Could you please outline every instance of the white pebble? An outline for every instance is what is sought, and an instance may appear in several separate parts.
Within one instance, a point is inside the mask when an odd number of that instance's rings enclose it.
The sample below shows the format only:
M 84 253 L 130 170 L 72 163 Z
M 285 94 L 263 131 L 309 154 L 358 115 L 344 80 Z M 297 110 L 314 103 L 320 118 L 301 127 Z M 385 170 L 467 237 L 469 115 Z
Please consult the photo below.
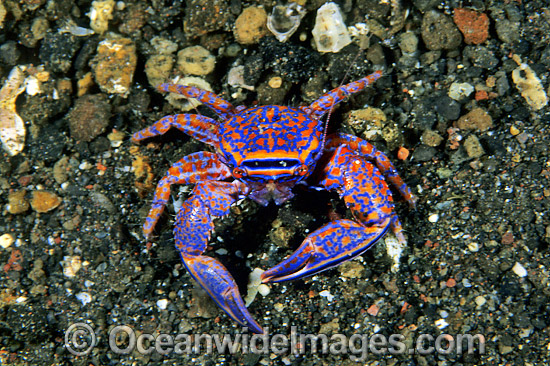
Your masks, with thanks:
M 443 319 L 438 319 L 440 320 L 436 320 L 435 323 L 436 327 L 437 327 L 441 330 L 445 328 L 450 324 Z
M 480 251 L 479 250 L 479 244 L 476 242 L 472 242 L 468 244 L 468 247 L 469 251 L 474 252 Z
M 162 310 L 165 310 L 167 308 L 169 301 L 168 299 L 161 299 L 156 302 L 158 308 Z
M 258 291 L 261 295 L 265 297 L 266 296 L 270 293 L 270 288 L 266 284 L 262 284 L 258 286 Z
M 93 166 L 90 162 L 86 161 L 84 161 L 79 165 L 79 169 L 82 170 L 88 170 L 92 168 Z
M 80 256 L 65 256 L 62 261 L 61 264 L 63 268 L 63 272 L 65 276 L 70 278 L 75 276 L 82 266 L 82 262 Z
M 455 100 L 459 100 L 463 98 L 467 97 L 474 91 L 474 87 L 471 84 L 467 83 L 462 83 L 454 82 L 450 87 L 448 93 L 449 97 Z
M 520 277 L 526 277 L 527 275 L 528 274 L 526 269 L 518 262 L 516 262 L 512 269 L 513 272 Z
M 81 292 L 75 295 L 75 297 L 81 302 L 83 306 L 92 301 L 92 296 L 87 292 Z
M 9 247 L 13 244 L 14 240 L 13 236 L 11 234 L 7 233 L 0 236 L 0 246 L 4 248 L 5 249 Z
M 317 12 L 316 21 L 312 33 L 318 52 L 331 52 L 335 53 L 340 51 L 344 47 L 351 43 L 351 39 L 338 5 L 333 2 L 329 2 L 320 7 Z
M 323 297 L 326 297 L 329 302 L 332 302 L 335 296 L 331 294 L 328 290 L 324 290 L 320 292 L 319 295 Z
M 486 302 L 486 298 L 484 296 L 480 295 L 476 297 L 475 300 L 476 305 L 480 307 L 484 305 Z
M 428 217 L 428 221 L 432 223 L 436 223 L 439 219 L 439 215 L 437 214 L 433 214 Z

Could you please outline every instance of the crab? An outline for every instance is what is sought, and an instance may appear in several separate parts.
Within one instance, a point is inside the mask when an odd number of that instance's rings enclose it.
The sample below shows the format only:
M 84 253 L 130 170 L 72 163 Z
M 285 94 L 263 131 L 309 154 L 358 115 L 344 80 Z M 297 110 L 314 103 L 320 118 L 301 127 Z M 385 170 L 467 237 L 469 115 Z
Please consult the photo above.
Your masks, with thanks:
M 339 87 L 325 94 L 308 106 L 294 107 L 271 105 L 251 107 L 240 106 L 236 107 L 213 93 L 193 87 L 171 84 L 160 84 L 159 91 L 176 93 L 198 100 L 220 116 L 220 121 L 198 114 L 183 114 L 169 115 L 133 135 L 132 140 L 138 142 L 151 137 L 163 134 L 173 127 L 214 148 L 215 152 L 203 151 L 187 155 L 171 166 L 156 188 L 152 206 L 143 226 L 144 237 L 148 240 L 170 197 L 170 189 L 173 184 L 195 184 L 192 193 L 177 212 L 174 231 L 175 245 L 187 270 L 212 298 L 234 321 L 256 333 L 264 333 L 262 328 L 247 309 L 231 274 L 217 259 L 204 255 L 209 239 L 214 228 L 213 219 L 229 214 L 231 206 L 241 199 L 247 197 L 264 206 L 272 202 L 279 206 L 294 196 L 292 189 L 298 184 L 337 192 L 351 212 L 353 219 L 335 219 L 310 234 L 293 254 L 261 275 L 262 283 L 295 280 L 321 272 L 357 257 L 369 249 L 390 230 L 403 245 L 407 242 L 395 211 L 388 182 L 394 186 L 411 206 L 415 206 L 415 198 L 388 158 L 368 142 L 352 135 L 341 133 L 327 135 L 327 123 L 320 119 L 346 97 L 359 92 L 382 76 L 382 72 L 378 71 L 361 79 Z

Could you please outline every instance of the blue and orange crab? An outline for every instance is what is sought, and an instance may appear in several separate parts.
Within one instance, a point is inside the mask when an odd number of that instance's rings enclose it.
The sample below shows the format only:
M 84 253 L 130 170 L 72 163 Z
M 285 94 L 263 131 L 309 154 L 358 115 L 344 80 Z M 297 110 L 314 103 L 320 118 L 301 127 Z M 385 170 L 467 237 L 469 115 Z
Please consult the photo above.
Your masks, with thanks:
M 378 71 L 359 80 L 337 88 L 324 95 L 310 105 L 297 108 L 273 105 L 248 108 L 244 106 L 235 107 L 211 92 L 188 86 L 161 84 L 159 90 L 197 99 L 216 113 L 222 121 L 195 114 L 177 114 L 164 117 L 149 127 L 134 134 L 132 140 L 136 142 L 163 134 L 173 126 L 194 138 L 213 147 L 215 152 L 197 152 L 184 157 L 173 165 L 157 186 L 152 206 L 143 227 L 145 238 L 150 236 L 170 196 L 171 184 L 195 184 L 193 191 L 177 213 L 174 232 L 176 247 L 185 266 L 193 277 L 232 319 L 256 333 L 263 333 L 262 327 L 255 321 L 243 302 L 236 283 L 229 271 L 216 259 L 203 255 L 214 227 L 213 219 L 229 214 L 231 205 L 241 198 L 248 197 L 262 205 L 267 205 L 271 200 L 280 205 L 293 197 L 292 188 L 309 177 L 317 180 L 310 185 L 338 192 L 355 219 L 337 219 L 328 223 L 309 235 L 291 256 L 262 274 L 262 282 L 277 282 L 298 279 L 336 266 L 365 252 L 391 229 L 401 243 L 406 243 L 386 180 L 395 186 L 412 207 L 415 203 L 415 198 L 388 158 L 369 143 L 355 136 L 339 133 L 327 135 L 327 125 L 320 120 L 334 106 L 350 95 L 359 92 L 379 78 L 383 72 Z

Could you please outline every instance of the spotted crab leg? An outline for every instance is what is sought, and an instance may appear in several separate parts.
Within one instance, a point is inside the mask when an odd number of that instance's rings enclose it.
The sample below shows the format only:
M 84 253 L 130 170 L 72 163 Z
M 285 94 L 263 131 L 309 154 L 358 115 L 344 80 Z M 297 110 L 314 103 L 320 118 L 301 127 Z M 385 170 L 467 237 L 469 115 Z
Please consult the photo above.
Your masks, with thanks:
M 212 218 L 227 215 L 231 206 L 239 197 L 243 197 L 248 193 L 248 189 L 241 181 L 228 182 L 206 181 L 197 184 L 194 189 L 192 195 L 183 205 L 177 215 L 174 233 L 177 248 L 186 267 L 192 276 L 208 293 L 218 305 L 234 320 L 241 325 L 247 327 L 255 333 L 263 334 L 263 329 L 252 317 L 242 299 L 237 284 L 227 269 L 218 260 L 201 254 L 204 252 L 214 226 L 212 222 Z
M 143 231 L 146 238 L 150 236 L 170 197 L 170 185 L 175 184 L 193 184 L 203 180 L 219 180 L 226 179 L 231 175 L 226 165 L 219 160 L 216 154 L 208 152 L 198 152 L 184 157 L 172 166 L 158 184 L 155 193 L 152 206 L 143 227 Z M 137 143 L 147 138 L 163 134 L 173 127 L 178 129 L 194 138 L 217 148 L 219 143 L 218 125 L 216 121 L 205 116 L 190 114 L 180 114 L 164 117 L 147 128 L 137 132 L 132 137 L 132 141 Z
M 323 178 L 319 183 L 327 189 L 337 191 L 344 200 L 354 216 L 355 221 L 343 219 L 330 222 L 309 235 L 293 254 L 278 265 L 262 273 L 262 282 L 277 282 L 298 279 L 334 267 L 363 253 L 369 249 L 391 229 L 402 244 L 406 243 L 399 220 L 393 209 L 393 200 L 384 175 L 403 194 L 410 204 L 414 206 L 414 198 L 409 189 L 403 182 L 387 158 L 367 142 L 349 135 L 337 135 L 329 138 L 327 142 L 329 161 L 324 170 Z M 338 148 L 330 149 L 338 143 Z
M 179 114 L 175 115 L 169 115 L 159 120 L 152 125 L 144 129 L 133 134 L 132 139 L 133 142 L 138 142 L 145 139 L 166 133 L 171 127 L 174 127 L 196 139 L 212 146 L 217 146 L 219 142 L 218 127 L 217 121 L 213 119 L 200 115 L 190 114 Z
M 176 93 L 182 95 L 188 98 L 193 98 L 198 100 L 216 113 L 224 120 L 226 120 L 234 115 L 235 109 L 231 104 L 213 93 L 191 86 L 187 86 L 165 83 L 158 86 L 158 90 L 168 92 Z
M 315 119 L 319 119 L 333 107 L 351 95 L 361 91 L 373 83 L 382 76 L 382 71 L 379 70 L 363 78 L 345 85 L 338 87 L 327 93 L 315 101 L 308 107 L 302 107 L 303 110 Z
M 226 165 L 219 160 L 216 154 L 208 152 L 198 152 L 186 156 L 170 167 L 167 173 L 159 182 L 156 189 L 152 205 L 144 224 L 143 231 L 146 238 L 150 236 L 170 197 L 170 188 L 172 184 L 193 184 L 205 180 L 221 180 L 232 176 Z

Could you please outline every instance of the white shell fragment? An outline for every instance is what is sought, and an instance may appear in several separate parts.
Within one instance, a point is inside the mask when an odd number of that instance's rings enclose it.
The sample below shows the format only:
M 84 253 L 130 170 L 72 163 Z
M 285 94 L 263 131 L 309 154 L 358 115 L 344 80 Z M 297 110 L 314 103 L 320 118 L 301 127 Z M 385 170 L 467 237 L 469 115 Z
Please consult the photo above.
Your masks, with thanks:
M 438 329 L 442 330 L 442 329 L 446 328 L 449 324 L 449 323 L 445 321 L 445 320 L 441 318 L 441 319 L 436 320 L 434 323 Z
M 65 276 L 70 278 L 75 277 L 77 272 L 81 269 L 82 265 L 81 257 L 79 256 L 65 256 L 62 261 L 61 264 L 63 268 L 63 272 Z
M 256 268 L 249 274 L 249 282 L 247 286 L 247 294 L 245 298 L 245 305 L 248 306 L 252 303 L 256 296 L 258 292 L 263 296 L 267 296 L 270 292 L 270 288 L 266 285 L 261 283 L 261 275 L 264 271 L 260 268 Z
M 167 299 L 161 299 L 157 301 L 156 304 L 159 309 L 164 310 L 166 309 L 169 303 L 169 300 Z
M 84 306 L 92 301 L 92 296 L 87 292 L 81 292 L 75 295 L 75 296 L 82 304 Z
M 11 234 L 7 233 L 4 234 L 0 236 L 0 247 L 6 249 L 11 246 L 14 242 L 15 240 Z
M 512 58 L 515 60 L 519 67 L 512 71 L 512 79 L 518 89 L 530 107 L 534 110 L 538 110 L 547 105 L 548 99 L 542 85 L 541 81 L 536 74 L 526 63 L 522 63 L 520 57 L 514 54 Z
M 26 67 L 18 66 L 12 69 L 0 92 L 0 138 L 4 148 L 12 157 L 23 151 L 26 132 L 23 120 L 17 113 L 15 103 L 18 95 L 22 93 L 25 88 L 25 73 Z
M 468 83 L 465 83 L 453 82 L 450 87 L 448 93 L 449 97 L 457 101 L 463 98 L 467 97 L 472 93 L 474 92 L 474 86 Z
M 524 266 L 522 265 L 518 262 L 517 261 L 513 267 L 512 266 L 512 271 L 519 277 L 525 277 L 529 274 L 528 273 Z
M 325 297 L 330 303 L 334 299 L 335 295 L 332 295 L 329 290 L 324 290 L 319 293 L 319 294 L 321 297 Z
M 281 5 L 275 6 L 272 11 L 267 20 L 267 27 L 275 36 L 280 42 L 286 42 L 298 28 L 302 19 L 306 13 L 305 8 L 293 2 L 285 6 Z
M 97 1 L 97 0 L 92 2 L 92 6 L 90 10 L 87 14 L 90 19 L 90 27 L 97 33 L 101 34 L 105 33 L 108 29 L 108 25 L 109 21 L 113 18 L 113 12 L 115 5 L 115 1 L 111 0 Z
M 402 244 L 398 240 L 394 235 L 387 235 L 384 239 L 386 246 L 386 251 L 388 255 L 392 260 L 392 264 L 391 271 L 396 273 L 399 269 L 400 263 L 400 259 L 404 249 L 406 247 L 406 243 Z
M 351 43 L 351 38 L 339 8 L 334 2 L 328 2 L 318 9 L 314 28 L 312 32 L 317 49 L 320 52 L 330 52 L 337 53 L 344 47 Z

